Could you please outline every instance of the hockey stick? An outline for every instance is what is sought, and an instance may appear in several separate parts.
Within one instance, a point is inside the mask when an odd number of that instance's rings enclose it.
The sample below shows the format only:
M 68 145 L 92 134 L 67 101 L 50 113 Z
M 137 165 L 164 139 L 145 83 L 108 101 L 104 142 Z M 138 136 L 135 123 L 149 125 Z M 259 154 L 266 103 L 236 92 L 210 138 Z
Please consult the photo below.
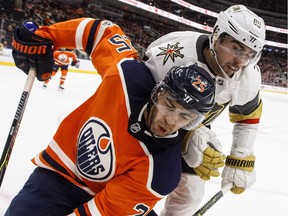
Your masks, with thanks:
M 204 215 L 205 212 L 213 206 L 216 202 L 220 200 L 220 198 L 224 196 L 224 194 L 225 194 L 231 189 L 233 185 L 232 183 L 228 183 L 209 200 L 196 212 L 192 215 L 195 216 L 200 216 Z
M 24 112 L 34 81 L 36 76 L 36 72 L 34 68 L 30 68 L 27 79 L 26 80 L 18 106 L 9 132 L 3 152 L 1 157 L 0 164 L 0 188 L 2 183 L 4 176 L 9 160 L 18 131 Z

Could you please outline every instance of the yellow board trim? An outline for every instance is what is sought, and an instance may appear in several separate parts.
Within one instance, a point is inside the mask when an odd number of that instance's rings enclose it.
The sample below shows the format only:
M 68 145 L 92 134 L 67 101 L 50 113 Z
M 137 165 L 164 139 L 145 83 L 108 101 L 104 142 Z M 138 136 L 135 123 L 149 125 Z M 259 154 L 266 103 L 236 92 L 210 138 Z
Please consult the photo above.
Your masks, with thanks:
M 69 72 L 81 73 L 90 74 L 98 74 L 96 70 L 94 71 L 90 70 L 86 70 L 74 68 L 69 68 Z M 15 66 L 15 63 L 11 62 L 4 62 L 0 61 L 0 65 L 5 66 Z
M 97 71 L 87 70 L 73 68 L 69 68 L 69 72 L 83 73 L 88 74 L 98 74 Z M 15 66 L 15 63 L 11 62 L 4 62 L 0 61 L 0 65 L 7 66 Z M 261 89 L 261 91 L 269 92 L 278 93 L 284 94 L 288 94 L 288 92 L 282 92 L 275 90 L 267 90 Z
M 275 90 L 261 89 L 261 91 L 266 92 L 278 93 L 283 94 L 288 94 L 288 92 L 283 92 Z

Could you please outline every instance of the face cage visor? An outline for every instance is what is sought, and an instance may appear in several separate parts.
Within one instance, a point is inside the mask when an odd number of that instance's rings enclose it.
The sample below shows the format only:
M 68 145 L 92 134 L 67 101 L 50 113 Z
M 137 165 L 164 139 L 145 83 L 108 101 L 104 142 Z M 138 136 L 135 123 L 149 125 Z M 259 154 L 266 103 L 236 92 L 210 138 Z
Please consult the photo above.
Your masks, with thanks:
M 246 52 L 242 50 L 237 50 L 233 48 L 231 48 L 221 45 L 219 45 L 223 50 L 233 56 L 233 57 L 237 59 L 245 66 L 249 65 L 252 61 L 253 63 L 255 58 L 256 55 L 257 54 L 252 51 L 253 52 Z
M 195 128 L 204 120 L 205 116 L 197 110 L 190 104 L 184 101 L 184 99 L 180 96 L 164 82 L 160 82 L 154 89 L 151 95 L 151 99 L 153 103 L 159 111 L 159 112 L 163 114 L 169 124 L 174 124 L 181 128 L 187 126 Z
M 221 34 L 219 38 L 218 37 L 219 42 L 218 46 L 227 53 L 229 54 L 240 61 L 243 66 L 246 66 L 257 63 L 262 53 L 263 52 L 257 52 L 254 50 L 250 49 L 250 51 L 245 51 L 243 47 L 245 47 L 247 46 L 238 41 L 228 34 L 227 34 L 223 37 L 221 37 Z M 223 40 L 228 40 L 229 42 L 224 44 L 223 45 Z

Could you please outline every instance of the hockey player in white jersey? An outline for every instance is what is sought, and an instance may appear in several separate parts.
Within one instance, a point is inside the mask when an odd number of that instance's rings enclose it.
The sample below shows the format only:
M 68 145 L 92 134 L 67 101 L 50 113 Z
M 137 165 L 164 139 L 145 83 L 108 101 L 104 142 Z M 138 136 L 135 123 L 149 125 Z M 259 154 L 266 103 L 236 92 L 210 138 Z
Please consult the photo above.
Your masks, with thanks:
M 216 78 L 216 104 L 204 121 L 203 126 L 193 131 L 188 143 L 184 144 L 183 152 L 182 177 L 178 187 L 167 197 L 165 205 L 160 215 L 170 216 L 174 215 L 190 216 L 198 209 L 204 195 L 205 180 L 219 175 L 219 171 L 204 160 L 207 154 L 213 155 L 207 143 L 212 143 L 215 147 L 213 151 L 221 151 L 221 147 L 213 132 L 207 128 L 216 117 L 228 106 L 230 120 L 234 125 L 232 133 L 232 141 L 231 150 L 228 154 L 222 174 L 222 186 L 230 182 L 233 183 L 232 193 L 240 194 L 250 187 L 256 180 L 254 168 L 255 158 L 253 148 L 255 142 L 257 130 L 262 111 L 262 102 L 259 95 L 261 80 L 260 68 L 256 65 L 261 55 L 261 52 L 265 43 L 265 25 L 263 19 L 242 5 L 235 5 L 230 7 L 225 11 L 220 12 L 211 35 L 188 31 L 170 33 L 153 42 L 148 48 L 143 59 L 157 81 L 161 80 L 172 65 L 180 65 L 186 62 L 196 61 L 202 67 L 211 73 Z M 198 139 L 199 134 L 207 134 L 207 139 Z

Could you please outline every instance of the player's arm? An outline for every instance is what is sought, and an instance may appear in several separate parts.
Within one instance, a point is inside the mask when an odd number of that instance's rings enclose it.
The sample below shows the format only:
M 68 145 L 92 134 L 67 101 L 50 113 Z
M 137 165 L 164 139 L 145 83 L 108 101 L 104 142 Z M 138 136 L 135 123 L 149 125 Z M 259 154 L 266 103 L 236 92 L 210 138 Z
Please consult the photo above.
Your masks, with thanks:
M 131 44 L 131 42 L 119 26 L 109 21 L 105 20 L 85 18 L 76 19 L 57 23 L 50 26 L 46 26 L 39 28 L 36 32 L 36 34 L 42 37 L 47 38 L 53 41 L 55 47 L 66 47 L 72 49 L 77 49 L 85 51 L 90 57 L 95 68 L 101 73 L 111 66 L 116 64 L 120 59 L 127 58 L 137 58 L 137 53 L 135 49 Z
M 27 73 L 30 67 L 36 67 L 37 77 L 40 80 L 44 80 L 49 78 L 49 76 L 43 77 L 45 73 L 51 74 L 53 63 L 53 53 L 52 46 L 55 51 L 60 47 L 66 47 L 72 49 L 79 49 L 88 53 L 94 66 L 100 75 L 104 75 L 105 71 L 110 67 L 118 63 L 120 59 L 127 58 L 137 58 L 137 53 L 127 36 L 123 32 L 120 27 L 110 21 L 87 18 L 76 19 L 57 23 L 50 26 L 44 26 L 39 28 L 35 23 L 29 21 L 30 26 L 24 23 L 20 27 L 16 29 L 14 36 L 13 49 L 13 56 L 16 66 Z
M 260 84 L 260 74 L 256 77 L 258 69 L 256 66 L 254 71 L 246 71 L 250 74 L 255 75 L 245 82 L 248 86 L 242 86 L 243 91 L 239 91 L 237 98 L 234 98 L 234 101 L 248 97 L 245 103 L 241 100 L 242 105 L 236 104 L 236 103 L 229 107 L 230 122 L 234 123 L 232 145 L 230 154 L 226 159 L 226 165 L 222 173 L 222 184 L 224 185 L 229 182 L 233 182 L 234 186 L 231 191 L 238 194 L 243 192 L 255 183 L 256 179 L 256 175 L 254 170 L 255 158 L 253 148 L 256 140 L 256 136 L 261 115 L 262 115 L 262 101 L 259 94 Z
M 71 66 L 76 66 L 74 67 L 79 68 L 80 64 L 80 62 L 77 58 L 77 56 L 73 50 L 69 52 L 69 58 L 71 58 L 72 59 Z

